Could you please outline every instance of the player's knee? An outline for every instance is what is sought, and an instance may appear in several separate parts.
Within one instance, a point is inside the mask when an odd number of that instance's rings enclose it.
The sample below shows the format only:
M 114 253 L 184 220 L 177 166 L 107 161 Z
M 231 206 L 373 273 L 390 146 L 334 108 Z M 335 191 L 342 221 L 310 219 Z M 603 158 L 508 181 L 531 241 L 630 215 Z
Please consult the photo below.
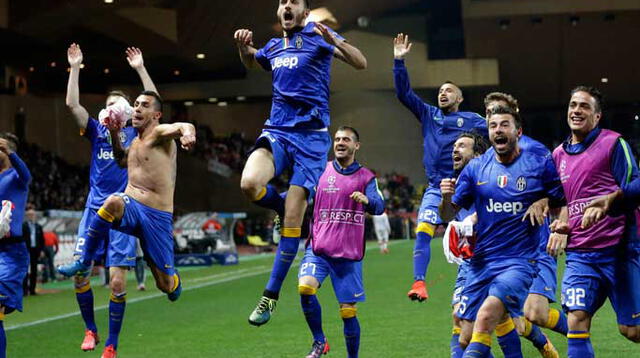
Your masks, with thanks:
M 471 337 L 471 335 L 465 333 L 464 330 L 463 330 L 460 335 L 458 340 L 461 347 L 461 348 L 465 349 L 470 343 Z
M 357 307 L 354 305 L 341 305 L 340 310 L 340 315 L 342 319 L 348 319 L 356 317 L 357 311 Z
M 102 206 L 102 209 L 106 210 L 107 212 L 115 218 L 121 217 L 124 210 L 124 203 L 123 199 L 119 196 L 111 195 L 105 201 Z
M 170 293 L 172 290 L 174 285 L 173 284 L 172 277 L 170 276 L 166 276 L 166 278 L 163 274 L 163 276 L 157 279 L 156 280 L 156 287 L 161 291 L 165 293 Z
M 109 284 L 111 291 L 115 294 L 120 294 L 125 291 L 126 285 L 124 277 L 120 275 L 111 275 Z
M 299 284 L 298 287 L 298 293 L 301 295 L 309 295 L 307 296 L 315 295 L 317 292 L 317 288 L 310 285 L 304 284 Z
M 252 201 L 259 200 L 259 197 L 263 189 L 266 190 L 263 185 L 256 180 L 255 178 L 247 176 L 242 176 L 240 184 L 242 191 L 246 197 Z
M 619 325 L 619 330 L 621 334 L 622 335 L 629 340 L 635 343 L 640 343 L 640 326 L 631 326 Z
M 548 310 L 544 310 L 537 307 L 532 307 L 532 308 L 526 311 L 525 314 L 526 319 L 530 321 L 532 323 L 541 327 L 545 327 L 548 320 Z

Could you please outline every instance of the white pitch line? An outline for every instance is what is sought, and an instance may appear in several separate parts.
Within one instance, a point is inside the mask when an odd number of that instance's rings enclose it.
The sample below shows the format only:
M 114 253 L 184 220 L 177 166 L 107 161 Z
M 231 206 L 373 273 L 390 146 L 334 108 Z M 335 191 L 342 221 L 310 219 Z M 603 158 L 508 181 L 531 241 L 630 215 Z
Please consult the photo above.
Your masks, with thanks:
M 237 280 L 240 279 L 259 275 L 270 272 L 272 268 L 266 268 L 258 271 L 253 271 L 234 276 L 186 287 L 182 291 L 188 291 Z M 33 326 L 80 315 L 79 311 L 58 315 L 38 320 L 5 327 L 5 331 L 14 330 Z M 127 300 L 128 304 L 144 301 L 155 298 L 167 296 L 163 293 L 155 293 L 152 294 Z M 216 274 L 201 278 L 201 279 L 206 278 L 223 277 L 233 273 L 234 274 L 245 271 L 249 271 L 252 269 L 240 269 L 232 272 Z M 107 309 L 109 305 L 102 305 L 94 308 L 94 312 Z M 366 248 L 367 251 L 372 250 L 377 247 L 372 245 Z M 296 259 L 294 262 L 294 266 L 298 266 L 300 259 Z M 389 245 L 393 245 L 397 243 L 397 241 L 393 242 L 389 241 Z M 198 277 L 188 281 L 198 281 Z M 256 268 L 264 267 L 266 266 L 259 266 Z
M 232 281 L 240 279 L 259 275 L 270 272 L 270 268 L 257 271 L 250 272 L 238 275 L 191 286 L 185 287 L 182 291 L 188 291 Z M 33 326 L 80 315 L 79 311 L 68 313 L 38 320 L 15 325 L 11 326 L 5 327 L 6 331 L 19 329 Z M 167 296 L 163 293 L 155 293 L 153 294 L 134 298 L 126 301 L 129 304 L 144 301 L 155 298 Z M 108 308 L 108 305 L 102 305 L 94 308 L 94 311 L 100 311 Z

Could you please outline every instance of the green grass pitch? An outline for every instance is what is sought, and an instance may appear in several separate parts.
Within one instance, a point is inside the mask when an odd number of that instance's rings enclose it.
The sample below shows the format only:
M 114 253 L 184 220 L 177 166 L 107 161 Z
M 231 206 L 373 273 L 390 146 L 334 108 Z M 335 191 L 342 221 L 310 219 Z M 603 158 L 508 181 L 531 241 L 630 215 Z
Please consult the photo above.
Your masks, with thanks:
M 257 301 L 267 280 L 273 257 L 267 255 L 243 261 L 236 266 L 182 270 L 185 291 L 177 302 L 171 303 L 153 287 L 152 278 L 148 275 L 147 292 L 137 292 L 131 274 L 129 279 L 128 302 L 118 350 L 119 357 L 165 357 L 169 358 L 188 357 L 304 357 L 311 345 L 312 340 L 302 314 L 296 289 L 297 264 L 292 269 L 283 288 L 277 310 L 270 323 L 258 328 L 248 325 L 247 318 Z M 456 267 L 446 263 L 443 257 L 440 240 L 434 240 L 428 278 L 430 300 L 425 303 L 410 302 L 405 296 L 412 282 L 412 241 L 394 241 L 389 255 L 380 255 L 372 242 L 365 258 L 364 272 L 367 301 L 359 305 L 358 317 L 362 328 L 360 357 L 449 357 L 449 343 L 451 331 L 450 302 Z M 25 312 L 11 314 L 5 318 L 8 341 L 8 358 L 49 357 L 99 357 L 102 349 L 87 353 L 80 351 L 83 328 L 70 281 L 44 287 L 50 289 L 60 288 L 60 292 L 25 298 Z M 613 312 L 608 302 L 596 316 L 592 331 L 592 339 L 597 357 L 640 357 L 640 346 L 628 342 L 618 333 Z M 345 357 L 346 353 L 337 303 L 328 279 L 318 293 L 323 310 L 324 328 L 332 350 L 327 357 Z M 108 290 L 93 283 L 97 309 L 96 318 L 102 343 L 107 338 Z M 566 339 L 555 333 L 546 331 L 560 351 L 566 358 Z M 525 357 L 539 357 L 528 341 L 522 340 Z M 502 356 L 494 339 L 494 356 Z

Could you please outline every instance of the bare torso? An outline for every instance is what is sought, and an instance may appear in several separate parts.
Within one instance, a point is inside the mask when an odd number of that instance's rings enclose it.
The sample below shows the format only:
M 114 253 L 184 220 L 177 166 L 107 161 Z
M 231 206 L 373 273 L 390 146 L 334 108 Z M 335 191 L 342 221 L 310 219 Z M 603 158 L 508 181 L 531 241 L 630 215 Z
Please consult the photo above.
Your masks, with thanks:
M 156 139 L 151 136 L 144 138 L 137 137 L 130 146 L 127 160 L 128 172 L 128 182 L 125 193 L 136 200 L 145 205 L 162 211 L 173 212 L 173 202 L 175 187 L 177 146 L 173 140 L 167 140 L 160 143 L 155 143 Z

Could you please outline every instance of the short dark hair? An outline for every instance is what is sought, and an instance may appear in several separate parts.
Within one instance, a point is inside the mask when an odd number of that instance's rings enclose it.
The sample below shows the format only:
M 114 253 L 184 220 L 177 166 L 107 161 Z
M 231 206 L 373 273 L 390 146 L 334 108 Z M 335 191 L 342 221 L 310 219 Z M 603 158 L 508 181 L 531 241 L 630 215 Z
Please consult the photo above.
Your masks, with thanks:
M 131 103 L 131 99 L 130 99 L 129 95 L 128 95 L 122 91 L 118 90 L 112 90 L 107 93 L 107 97 L 114 96 L 118 96 L 123 98 L 129 103 Z
M 603 107 L 604 99 L 601 91 L 594 87 L 590 86 L 581 85 L 574 88 L 571 92 L 571 96 L 578 92 L 586 92 L 596 100 L 596 107 L 595 109 L 597 113 L 601 113 Z
M 7 140 L 9 144 L 10 148 L 13 152 L 17 151 L 19 144 L 19 140 L 17 136 L 12 133 L 8 132 L 3 132 L 1 133 L 0 134 L 0 138 Z
M 474 154 L 483 155 L 490 146 L 488 142 L 483 136 L 478 133 L 474 131 L 467 131 L 469 132 L 464 132 L 459 135 L 456 140 L 462 138 L 471 138 L 474 142 L 473 150 Z
M 519 113 L 519 105 L 517 100 L 511 95 L 506 93 L 500 92 L 492 92 L 487 94 L 484 100 L 485 109 L 492 102 L 498 101 L 505 102 L 507 106 L 513 109 Z
M 338 131 L 351 131 L 354 135 L 357 142 L 361 141 L 360 140 L 360 137 L 358 131 L 354 128 L 350 126 L 341 126 L 337 129 L 336 133 Z
M 304 0 L 305 5 L 305 9 L 311 9 L 311 0 Z M 280 0 L 277 1 L 280 2 Z
M 516 128 L 520 129 L 522 126 L 522 120 L 520 116 L 519 112 L 518 112 L 512 108 L 504 106 L 499 106 L 492 108 L 487 119 L 488 121 L 493 115 L 506 114 L 511 115 L 514 119 L 516 127 Z
M 140 93 L 140 95 L 144 95 L 153 97 L 155 100 L 154 104 L 153 104 L 157 112 L 162 112 L 163 103 L 162 99 L 158 93 L 154 91 L 149 91 L 145 90 Z

